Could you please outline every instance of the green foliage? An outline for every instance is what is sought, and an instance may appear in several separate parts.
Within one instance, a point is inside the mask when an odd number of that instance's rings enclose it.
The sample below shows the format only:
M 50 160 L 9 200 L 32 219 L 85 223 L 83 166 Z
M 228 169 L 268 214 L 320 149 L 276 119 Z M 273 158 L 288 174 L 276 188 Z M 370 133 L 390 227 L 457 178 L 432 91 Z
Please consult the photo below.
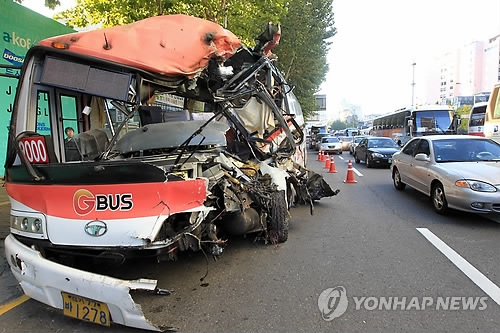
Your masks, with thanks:
M 278 23 L 280 18 L 284 16 L 287 9 L 284 0 L 265 1 L 259 0 L 249 0 L 245 1 L 239 0 L 228 0 L 224 1 L 210 0 L 185 0 L 183 1 L 175 1 L 171 7 L 165 10 L 165 14 L 176 14 L 180 13 L 194 16 L 206 19 L 217 23 L 231 31 L 236 35 L 248 46 L 253 47 L 255 44 L 254 38 L 262 32 L 268 22 Z
M 282 19 L 282 38 L 275 52 L 278 56 L 277 66 L 282 70 L 288 82 L 295 87 L 295 93 L 300 102 L 306 118 L 315 111 L 317 107 L 314 95 L 318 90 L 328 71 L 327 54 L 331 43 L 330 38 L 336 34 L 336 30 L 333 26 L 332 0 L 312 0 L 307 2 L 299 1 L 293 1 L 289 3 L 287 15 Z
M 468 125 L 469 119 L 468 117 L 470 113 L 472 107 L 469 105 L 465 105 L 461 107 L 456 109 L 455 114 L 456 114 L 458 119 L 461 119 L 460 123 L 458 127 L 458 132 L 465 133 L 469 132 L 468 131 Z M 465 116 L 468 118 L 463 118 L 463 116 Z
M 44 6 L 50 9 L 54 10 L 57 6 L 61 5 L 60 1 L 58 0 L 45 0 L 44 2 Z M 16 2 L 20 4 L 22 4 L 23 0 L 14 0 L 14 2 Z
M 165 0 L 161 1 L 157 0 L 76 0 L 76 6 L 63 12 L 58 13 L 53 17 L 56 19 L 64 19 L 67 25 L 74 27 L 85 27 L 97 25 L 105 27 L 128 24 L 145 18 L 162 14 L 166 8 L 170 8 L 173 4 L 174 0 Z
M 329 125 L 331 131 L 342 130 L 348 127 L 350 127 L 346 122 L 338 120 L 332 121 Z

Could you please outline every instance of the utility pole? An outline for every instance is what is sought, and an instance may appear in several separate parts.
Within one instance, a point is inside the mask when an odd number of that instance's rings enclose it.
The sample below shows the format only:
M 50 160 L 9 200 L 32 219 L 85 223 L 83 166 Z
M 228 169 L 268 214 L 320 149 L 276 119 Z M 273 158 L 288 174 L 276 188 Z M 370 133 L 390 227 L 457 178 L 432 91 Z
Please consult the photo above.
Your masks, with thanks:
M 415 87 L 415 70 L 416 62 L 413 62 L 412 65 L 413 70 L 412 81 L 412 97 L 411 106 L 414 107 L 415 105 L 414 101 Z

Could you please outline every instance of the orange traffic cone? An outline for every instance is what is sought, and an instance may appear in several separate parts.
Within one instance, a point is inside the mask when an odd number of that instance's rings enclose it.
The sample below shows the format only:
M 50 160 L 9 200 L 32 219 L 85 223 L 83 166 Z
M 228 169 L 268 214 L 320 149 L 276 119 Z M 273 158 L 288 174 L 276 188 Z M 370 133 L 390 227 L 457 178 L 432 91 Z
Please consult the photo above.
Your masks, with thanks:
M 334 156 L 332 154 L 331 159 L 330 165 L 328 173 L 337 173 L 337 172 L 334 160 Z
M 323 151 L 320 151 L 320 157 L 319 161 L 322 162 L 324 162 L 324 155 Z
M 350 159 L 348 162 L 348 167 L 346 181 L 345 179 L 344 183 L 357 183 L 357 182 L 354 178 L 354 174 L 352 165 L 352 161 Z
M 317 161 L 321 161 L 321 150 L 318 151 Z
M 329 169 L 330 167 L 330 160 L 328 152 L 325 157 L 325 164 L 324 168 Z

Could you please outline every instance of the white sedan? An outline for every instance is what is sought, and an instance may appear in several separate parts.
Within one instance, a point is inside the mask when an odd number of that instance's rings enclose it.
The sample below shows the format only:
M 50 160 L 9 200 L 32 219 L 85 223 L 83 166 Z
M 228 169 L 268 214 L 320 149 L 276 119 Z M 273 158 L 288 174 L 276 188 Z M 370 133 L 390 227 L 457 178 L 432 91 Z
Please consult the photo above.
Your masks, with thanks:
M 321 143 L 319 147 L 319 150 L 323 151 L 325 153 L 342 154 L 342 144 L 337 137 L 332 136 L 322 137 Z
M 391 170 L 394 185 L 397 190 L 403 190 L 407 185 L 431 197 L 434 210 L 440 214 L 445 214 L 450 208 L 475 213 L 500 213 L 500 144 L 490 139 L 480 137 L 464 135 L 436 135 L 413 138 L 400 151 L 393 155 Z

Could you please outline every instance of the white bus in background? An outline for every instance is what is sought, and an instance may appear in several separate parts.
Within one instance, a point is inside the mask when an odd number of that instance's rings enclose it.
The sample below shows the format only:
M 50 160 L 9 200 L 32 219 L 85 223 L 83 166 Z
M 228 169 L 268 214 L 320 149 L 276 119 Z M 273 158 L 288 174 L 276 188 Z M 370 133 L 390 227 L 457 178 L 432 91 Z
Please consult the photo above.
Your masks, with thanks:
M 468 130 L 468 134 L 478 136 L 484 136 L 484 126 L 485 120 L 486 110 L 488 103 L 486 102 L 478 102 L 480 103 L 475 103 L 471 109 L 469 116 L 468 123 L 469 123 Z
M 498 82 L 493 88 L 488 101 L 485 114 L 484 131 L 484 136 L 490 138 L 491 138 L 500 143 L 500 82 Z

